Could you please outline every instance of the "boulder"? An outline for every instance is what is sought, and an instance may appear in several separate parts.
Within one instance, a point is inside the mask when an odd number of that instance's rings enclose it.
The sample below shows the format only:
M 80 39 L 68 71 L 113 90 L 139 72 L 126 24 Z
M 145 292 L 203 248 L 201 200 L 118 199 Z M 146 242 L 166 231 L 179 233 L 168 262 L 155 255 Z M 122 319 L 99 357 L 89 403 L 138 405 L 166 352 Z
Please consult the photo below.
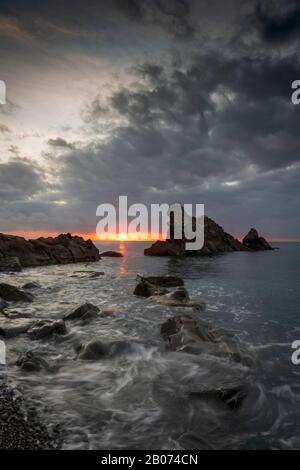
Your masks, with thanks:
M 149 256 L 162 256 L 160 257 L 169 256 L 185 256 L 185 244 L 184 242 L 180 243 L 176 241 L 167 240 L 165 241 L 157 241 L 150 247 L 145 249 L 144 251 L 144 255 Z
M 24 318 L 10 319 L 0 318 L 0 335 L 5 337 L 6 338 L 11 338 L 27 332 L 32 325 L 33 324 L 33 320 Z
M 36 289 L 41 287 L 41 285 L 37 282 L 33 281 L 31 282 L 25 283 L 22 287 L 22 289 L 26 289 L 24 290 L 30 289 L 28 290 L 32 289 Z
M 10 235 L 0 234 L 0 256 L 5 257 L 17 257 L 22 267 L 26 267 L 83 262 L 98 261 L 100 258 L 99 251 L 90 239 L 86 241 L 81 237 L 69 234 L 62 234 L 56 237 L 40 238 L 32 240 L 27 240 L 21 237 Z
M 0 295 L 4 300 L 9 301 L 16 301 L 31 302 L 34 298 L 32 294 L 30 293 L 25 292 L 14 286 L 4 283 L 0 283 Z
M 249 250 L 254 251 L 274 250 L 273 249 L 273 247 L 262 237 L 260 237 L 256 229 L 255 228 L 251 228 L 247 235 L 244 237 L 242 242 L 244 247 Z
M 120 253 L 115 251 L 107 251 L 102 253 L 101 252 L 100 257 L 110 257 L 119 258 L 124 256 Z
M 46 337 L 52 336 L 54 334 L 61 335 L 66 334 L 67 330 L 66 329 L 65 322 L 60 319 L 58 320 L 39 320 L 33 323 L 28 330 L 27 333 L 31 339 L 36 340 L 42 339 Z
M 100 309 L 96 306 L 90 303 L 85 303 L 78 307 L 74 310 L 66 314 L 64 318 L 66 321 L 69 320 L 85 320 L 97 317 L 97 316 L 100 311 Z
M 12 256 L 1 256 L 1 253 L 0 255 L 0 272 L 18 272 L 22 270 L 22 266 L 21 265 L 18 257 Z

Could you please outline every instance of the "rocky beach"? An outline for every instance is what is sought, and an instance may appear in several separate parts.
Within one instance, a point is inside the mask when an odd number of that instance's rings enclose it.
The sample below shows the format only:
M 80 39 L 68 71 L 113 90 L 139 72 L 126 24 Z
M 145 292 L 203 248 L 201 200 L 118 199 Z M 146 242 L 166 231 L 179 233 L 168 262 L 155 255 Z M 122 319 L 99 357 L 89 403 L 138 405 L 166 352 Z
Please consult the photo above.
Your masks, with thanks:
M 261 364 L 253 346 L 219 321 L 218 310 L 209 288 L 205 290 L 200 279 L 191 283 L 191 272 L 197 272 L 196 279 L 204 268 L 214 269 L 232 253 L 231 264 L 239 257 L 265 256 L 256 251 L 270 251 L 271 246 L 252 229 L 241 244 L 208 218 L 208 236 L 202 256 L 158 256 L 157 262 L 152 261 L 152 256 L 143 256 L 143 248 L 138 244 L 132 253 L 121 244 L 117 250 L 104 250 L 101 259 L 98 248 L 91 242 L 66 234 L 53 239 L 26 242 L 18 237 L 1 235 L 0 255 L 3 262 L 0 277 L 0 335 L 6 346 L 7 364 L 2 370 L 0 447 L 10 449 L 81 448 L 158 448 L 187 449 L 246 445 L 240 442 L 235 433 L 222 440 L 226 420 L 237 422 L 252 411 L 256 400 L 261 400 L 258 414 L 264 413 L 266 395 L 257 376 Z M 211 441 L 203 436 L 217 426 Z M 172 424 L 183 421 L 177 432 Z M 178 400 L 182 402 L 182 410 L 176 409 Z M 215 253 L 228 253 L 221 257 L 213 257 Z M 128 426 L 129 432 L 126 440 L 123 433 Z M 152 434 L 161 425 L 161 432 Z M 159 244 L 175 243 L 168 240 Z

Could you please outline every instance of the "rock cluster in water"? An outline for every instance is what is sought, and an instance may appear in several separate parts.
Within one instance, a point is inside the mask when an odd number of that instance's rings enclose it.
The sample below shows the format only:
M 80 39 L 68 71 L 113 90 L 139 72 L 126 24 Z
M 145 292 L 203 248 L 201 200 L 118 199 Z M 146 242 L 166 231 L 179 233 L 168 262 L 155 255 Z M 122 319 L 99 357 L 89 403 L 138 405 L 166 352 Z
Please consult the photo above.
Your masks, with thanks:
M 40 238 L 31 240 L 27 240 L 21 237 L 10 235 L 0 234 L 0 271 L 20 271 L 22 267 L 29 267 L 58 264 L 67 264 L 72 263 L 98 261 L 100 258 L 99 251 L 91 240 L 85 240 L 81 237 L 68 234 L 62 234 L 56 237 Z
M 204 215 L 204 244 L 201 250 L 189 251 L 185 249 L 186 239 L 179 240 L 174 238 L 174 223 L 171 218 L 170 229 L 170 237 L 164 241 L 157 241 L 150 247 L 144 250 L 144 254 L 147 256 L 207 256 L 237 251 L 253 251 L 270 250 L 272 248 L 264 238 L 259 237 L 255 229 L 252 229 L 244 239 L 242 243 L 224 230 L 221 226 L 208 217 Z M 193 222 L 195 225 L 195 217 Z

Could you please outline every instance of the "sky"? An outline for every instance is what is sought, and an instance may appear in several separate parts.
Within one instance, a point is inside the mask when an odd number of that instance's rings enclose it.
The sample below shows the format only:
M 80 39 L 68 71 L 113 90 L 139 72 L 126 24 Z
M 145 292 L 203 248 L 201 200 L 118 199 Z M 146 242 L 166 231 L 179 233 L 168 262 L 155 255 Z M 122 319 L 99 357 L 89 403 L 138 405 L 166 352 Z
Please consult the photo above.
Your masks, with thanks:
M 270 240 L 300 240 L 299 206 L 300 152 L 300 107 L 291 103 L 292 82 L 300 78 L 300 0 L 222 0 L 117 0 L 107 1 L 59 0 L 0 0 L 0 79 L 6 82 L 7 103 L 0 106 L 0 231 L 29 237 L 67 232 L 93 236 L 97 224 L 96 209 L 102 203 L 117 203 L 119 195 L 127 195 L 129 203 L 197 203 L 205 205 L 205 213 L 237 237 L 241 237 L 253 226 Z

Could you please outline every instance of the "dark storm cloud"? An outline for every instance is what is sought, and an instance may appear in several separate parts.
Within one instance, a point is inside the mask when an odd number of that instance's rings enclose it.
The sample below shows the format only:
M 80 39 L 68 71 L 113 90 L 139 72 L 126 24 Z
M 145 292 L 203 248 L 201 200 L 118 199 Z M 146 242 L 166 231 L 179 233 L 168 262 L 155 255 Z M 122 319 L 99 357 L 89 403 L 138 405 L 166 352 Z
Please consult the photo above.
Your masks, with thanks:
M 258 28 L 262 36 L 266 41 L 273 42 L 279 42 L 288 40 L 300 32 L 300 4 L 299 0 L 277 1 L 272 1 L 268 0 L 268 1 L 258 3 L 255 10 L 255 16 Z
M 16 159 L 5 163 L 0 163 L 0 197 L 4 200 L 12 200 L 25 199 L 32 196 L 40 191 L 45 190 L 45 183 L 42 174 L 38 168 L 32 165 L 32 163 L 26 160 Z

